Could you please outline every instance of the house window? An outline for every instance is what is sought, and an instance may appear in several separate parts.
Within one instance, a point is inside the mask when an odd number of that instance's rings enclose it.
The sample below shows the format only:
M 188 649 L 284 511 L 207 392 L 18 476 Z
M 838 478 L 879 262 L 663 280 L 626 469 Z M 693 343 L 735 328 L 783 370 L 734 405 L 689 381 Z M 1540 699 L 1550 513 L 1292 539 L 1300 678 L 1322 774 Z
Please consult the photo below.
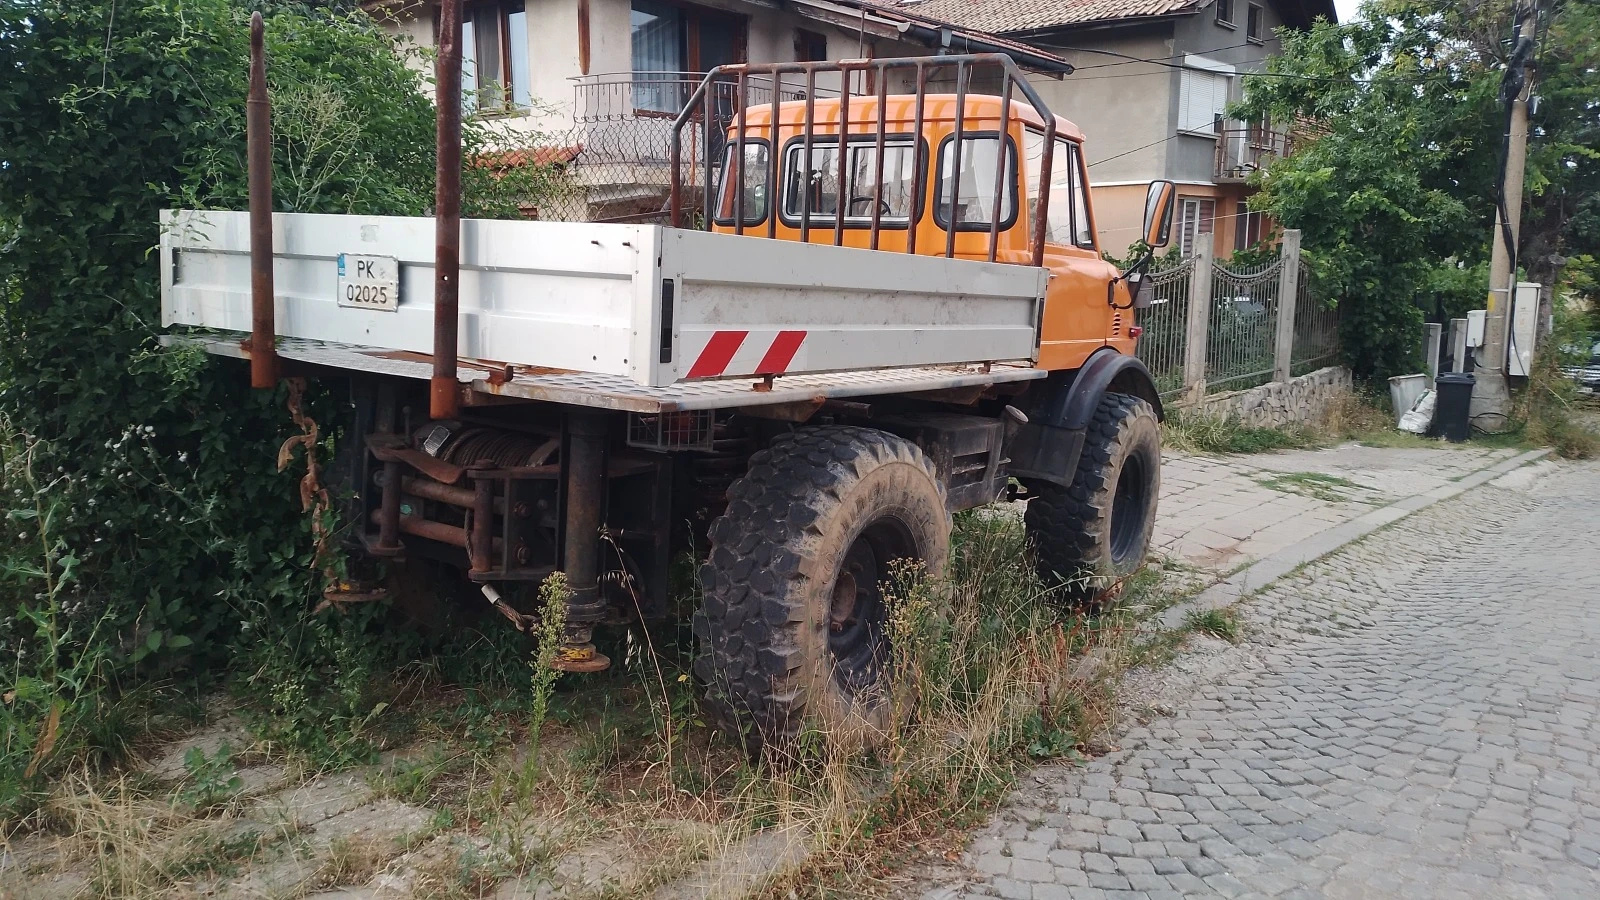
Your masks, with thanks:
M 1180 198 L 1178 228 L 1180 252 L 1186 256 L 1195 254 L 1199 235 L 1214 233 L 1216 201 L 1210 198 Z
M 462 32 L 462 86 L 464 103 L 467 109 L 488 112 L 499 112 L 531 106 L 531 80 L 528 46 L 528 24 L 523 0 L 501 0 L 468 5 L 463 12 Z
M 875 192 L 879 196 L 879 225 L 904 226 L 909 220 L 912 195 L 917 177 L 915 144 L 909 136 L 885 137 L 882 191 L 875 191 L 877 172 L 875 137 L 849 144 L 845 172 L 847 181 L 845 221 L 858 227 L 871 222 Z M 783 218 L 797 224 L 805 210 L 814 224 L 835 222 L 838 199 L 838 139 L 819 136 L 813 138 L 809 169 L 804 163 L 804 141 L 792 141 L 786 149 Z
M 633 0 L 631 8 L 631 51 L 633 72 L 646 78 L 636 78 L 635 105 L 640 109 L 676 113 L 692 88 L 680 89 L 679 83 L 699 80 L 661 77 L 705 73 L 718 66 L 744 62 L 746 49 L 746 19 L 707 8 L 652 0 Z
M 1254 4 L 1249 4 L 1247 12 L 1247 39 L 1253 42 L 1262 43 L 1265 39 L 1264 7 Z
M 1080 158 L 1077 145 L 1064 139 L 1058 139 L 1052 160 L 1046 227 L 1046 241 L 1061 245 L 1072 245 L 1092 249 L 1094 245 L 1093 228 L 1088 216 Z M 1045 143 L 1042 134 L 1029 129 L 1024 131 L 1024 175 L 1028 201 L 1027 212 L 1031 223 L 1040 194 L 1039 186 Z
M 795 61 L 824 61 L 828 60 L 827 44 L 826 35 L 803 29 L 797 29 L 795 33 Z
M 1247 202 L 1238 200 L 1236 208 L 1235 250 L 1246 250 L 1260 243 L 1264 235 L 1264 213 L 1249 210 Z
M 1226 67 L 1189 57 L 1181 74 L 1180 88 L 1178 130 L 1183 131 L 1213 133 L 1216 128 L 1216 120 L 1224 115 L 1230 97 L 1232 74 Z
M 1216 9 L 1216 20 L 1218 24 L 1232 28 L 1235 27 L 1234 16 L 1234 9 L 1233 0 L 1217 0 Z

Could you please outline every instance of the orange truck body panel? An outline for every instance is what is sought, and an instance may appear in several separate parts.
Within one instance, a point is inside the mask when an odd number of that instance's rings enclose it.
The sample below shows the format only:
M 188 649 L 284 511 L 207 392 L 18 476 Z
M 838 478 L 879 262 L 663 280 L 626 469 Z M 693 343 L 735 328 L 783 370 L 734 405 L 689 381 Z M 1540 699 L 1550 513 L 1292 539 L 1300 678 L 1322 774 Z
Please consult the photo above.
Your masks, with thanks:
M 1096 351 L 1108 346 L 1131 356 L 1136 346 L 1133 309 L 1114 309 L 1107 301 L 1107 285 L 1121 273 L 1101 257 L 1097 239 L 1092 247 L 1046 240 L 1043 264 L 1050 274 L 1043 317 L 1037 367 L 1048 370 L 1076 370 Z M 921 181 L 914 250 L 918 255 L 946 256 L 947 232 L 934 215 L 934 171 L 941 146 L 955 131 L 956 96 L 929 94 L 925 99 L 917 177 Z M 803 142 L 808 110 L 805 100 L 778 103 L 777 141 L 773 141 L 773 106 L 760 103 L 747 108 L 743 122 L 735 121 L 726 134 L 731 145 L 743 129 L 745 141 L 780 147 L 780 185 L 790 176 L 783 162 L 789 144 Z M 1007 189 L 1023 199 L 1024 215 L 1011 214 L 1000 226 L 995 249 L 996 262 L 1031 265 L 1032 201 L 1022 166 L 1016 166 Z M 767 208 L 758 222 L 737 223 L 732 214 L 736 200 L 732 187 L 724 184 L 715 199 L 714 231 L 802 241 L 800 222 Z M 871 227 L 860 218 L 837 231 L 835 213 L 812 213 L 806 241 L 872 249 Z M 879 130 L 879 103 L 876 94 L 851 97 L 846 132 L 853 146 L 862 135 L 862 146 L 873 147 Z M 994 95 L 967 95 L 963 115 L 962 132 L 995 134 L 1002 115 L 1002 99 Z M 914 95 L 888 95 L 884 101 L 883 130 L 888 139 L 908 137 L 916 128 Z M 835 138 L 822 149 L 831 149 L 839 133 L 840 99 L 819 98 L 811 102 L 810 119 L 814 148 L 819 139 Z M 1006 132 L 1014 148 L 1022 148 L 1026 129 L 1042 136 L 1043 120 L 1030 104 L 1011 102 Z M 981 229 L 956 231 L 953 255 L 958 258 L 988 260 L 990 234 L 986 223 Z M 902 224 L 880 224 L 875 250 L 907 253 L 909 230 Z M 1082 146 L 1085 136 L 1074 123 L 1056 116 L 1057 140 Z M 1086 170 L 1081 172 L 1082 208 L 1088 212 L 1090 236 L 1094 234 L 1092 199 Z M 1119 281 L 1115 287 L 1117 306 L 1128 306 L 1128 287 Z M 1058 152 L 1052 165 L 1059 171 L 1074 157 Z M 1081 167 L 1083 153 L 1074 156 Z

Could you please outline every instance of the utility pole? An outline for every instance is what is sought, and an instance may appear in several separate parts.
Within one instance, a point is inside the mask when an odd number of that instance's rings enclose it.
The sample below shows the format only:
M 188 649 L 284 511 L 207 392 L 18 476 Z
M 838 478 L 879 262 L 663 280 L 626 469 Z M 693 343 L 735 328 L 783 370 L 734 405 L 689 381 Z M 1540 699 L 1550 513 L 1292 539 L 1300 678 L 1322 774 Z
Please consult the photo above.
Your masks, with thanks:
M 1529 120 L 1529 99 L 1533 82 L 1530 76 L 1537 23 L 1536 4 L 1517 10 L 1518 33 L 1502 82 L 1502 99 L 1510 104 L 1501 181 L 1493 237 L 1483 345 L 1474 360 L 1475 383 L 1469 412 L 1475 421 L 1482 415 L 1490 428 L 1501 428 L 1510 421 L 1511 401 L 1506 379 L 1507 339 L 1511 307 L 1514 300 Z

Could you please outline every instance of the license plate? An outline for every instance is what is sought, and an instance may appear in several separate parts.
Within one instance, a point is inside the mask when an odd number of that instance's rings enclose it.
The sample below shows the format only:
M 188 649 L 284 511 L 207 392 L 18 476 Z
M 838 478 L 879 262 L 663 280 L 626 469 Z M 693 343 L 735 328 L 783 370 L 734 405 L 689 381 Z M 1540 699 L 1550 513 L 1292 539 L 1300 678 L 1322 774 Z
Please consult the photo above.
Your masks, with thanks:
M 397 311 L 399 293 L 398 260 L 392 257 L 340 254 L 337 261 L 337 304 L 342 307 L 387 311 Z

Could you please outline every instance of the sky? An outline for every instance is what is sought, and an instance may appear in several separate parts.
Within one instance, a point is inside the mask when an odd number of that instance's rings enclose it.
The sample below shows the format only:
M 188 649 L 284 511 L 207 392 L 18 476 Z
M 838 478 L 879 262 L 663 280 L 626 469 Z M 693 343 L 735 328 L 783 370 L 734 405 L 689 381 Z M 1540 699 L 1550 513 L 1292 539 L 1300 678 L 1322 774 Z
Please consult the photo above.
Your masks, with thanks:
M 1359 6 L 1361 0 L 1335 0 L 1335 5 L 1338 15 L 1339 21 L 1344 22 L 1348 21 L 1353 17 Z

